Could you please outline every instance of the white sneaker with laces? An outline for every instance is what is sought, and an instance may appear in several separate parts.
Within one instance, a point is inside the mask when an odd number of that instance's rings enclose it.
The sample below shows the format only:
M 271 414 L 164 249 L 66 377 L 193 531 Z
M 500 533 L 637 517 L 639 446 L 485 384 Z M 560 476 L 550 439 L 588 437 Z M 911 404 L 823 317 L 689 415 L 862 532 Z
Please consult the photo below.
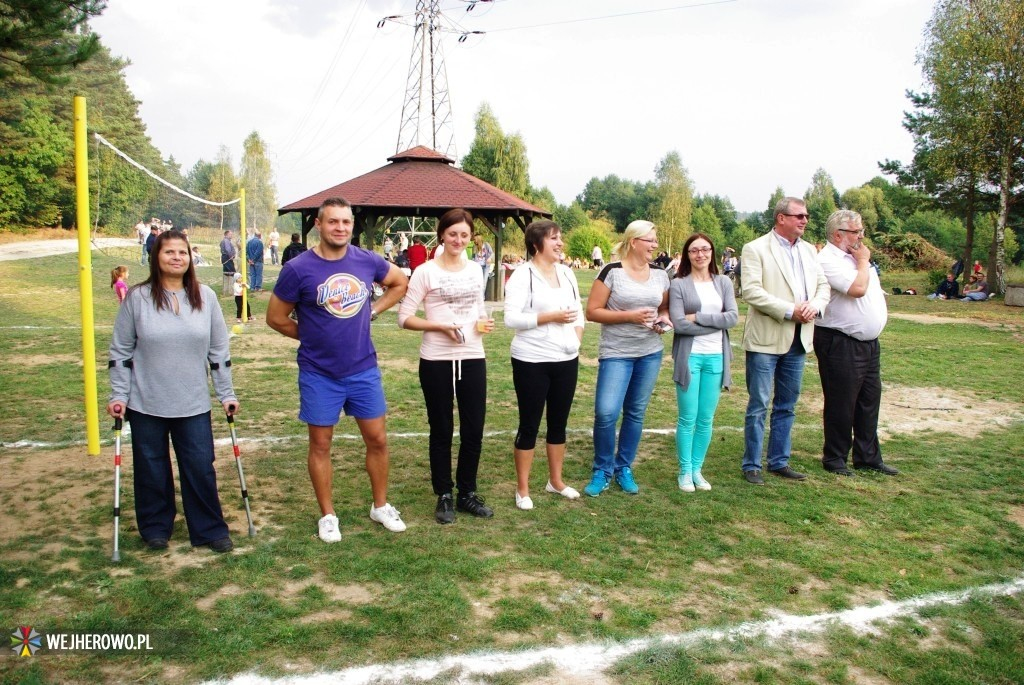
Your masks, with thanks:
M 319 520 L 318 525 L 319 536 L 321 540 L 327 543 L 332 543 L 340 541 L 342 537 L 340 531 L 337 517 L 333 514 L 327 514 Z
M 521 510 L 533 510 L 533 504 L 532 499 L 528 496 L 523 497 L 519 495 L 517 490 L 515 494 L 515 499 L 516 507 Z
M 692 479 L 694 486 L 698 489 L 704 491 L 710 491 L 712 488 L 710 483 L 702 476 L 701 472 L 698 471 L 693 474 Z
M 549 481 L 546 486 L 545 490 L 549 493 L 558 494 L 568 499 L 577 499 L 580 497 L 580 493 L 572 487 L 567 486 L 561 491 L 557 490 Z
M 695 492 L 694 478 L 689 474 L 680 474 L 677 479 L 679 489 L 684 492 Z
M 406 525 L 400 517 L 400 512 L 387 502 L 383 506 L 378 508 L 371 505 L 370 514 L 370 519 L 379 523 L 391 532 L 402 532 L 406 530 Z

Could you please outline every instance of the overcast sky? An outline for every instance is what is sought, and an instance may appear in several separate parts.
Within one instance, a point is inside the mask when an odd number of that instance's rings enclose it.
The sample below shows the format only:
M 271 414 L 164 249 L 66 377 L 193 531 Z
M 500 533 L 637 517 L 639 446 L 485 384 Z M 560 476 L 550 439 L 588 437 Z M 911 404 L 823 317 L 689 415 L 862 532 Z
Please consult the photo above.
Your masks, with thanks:
M 901 125 L 906 89 L 921 89 L 921 72 L 915 61 L 933 0 L 497 0 L 468 7 L 466 0 L 441 0 L 447 25 L 475 33 L 460 43 L 458 33 L 442 33 L 458 155 L 464 155 L 472 143 L 474 116 L 482 103 L 488 102 L 506 132 L 520 132 L 527 146 L 532 185 L 549 187 L 559 202 L 569 203 L 592 177 L 613 174 L 632 180 L 652 180 L 655 166 L 669 151 L 678 150 L 698 192 L 727 195 L 740 211 L 763 210 L 777 185 L 791 195 L 803 195 L 816 168 L 825 167 L 841 192 L 878 174 L 877 162 L 886 158 L 909 160 L 912 141 Z M 114 0 L 91 25 L 114 54 L 131 60 L 126 75 L 151 139 L 165 158 L 172 155 L 187 171 L 198 159 L 214 160 L 221 145 L 229 147 L 237 170 L 245 137 L 255 129 L 267 142 L 282 206 L 384 165 L 396 149 L 413 39 L 412 20 L 416 0 Z M 376 26 L 387 15 L 404 15 L 405 19 Z

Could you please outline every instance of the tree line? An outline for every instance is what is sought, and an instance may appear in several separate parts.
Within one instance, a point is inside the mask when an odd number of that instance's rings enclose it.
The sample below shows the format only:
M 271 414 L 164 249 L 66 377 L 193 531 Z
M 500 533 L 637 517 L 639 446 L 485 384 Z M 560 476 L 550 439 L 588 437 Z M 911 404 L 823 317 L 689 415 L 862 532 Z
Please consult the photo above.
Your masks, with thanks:
M 806 239 L 822 243 L 826 217 L 841 206 L 861 212 L 870 238 L 884 255 L 923 254 L 922 240 L 946 254 L 986 263 L 995 287 L 1003 291 L 1005 266 L 1022 262 L 1020 198 L 1024 190 L 1024 5 L 1017 0 L 938 0 L 928 25 L 919 57 L 927 86 L 923 92 L 907 92 L 911 107 L 902 123 L 914 141 L 914 158 L 907 163 L 887 159 L 879 164 L 882 175 L 840 193 L 826 169 L 817 169 L 803 195 L 810 215 Z M 228 146 L 221 146 L 211 161 L 201 160 L 185 171 L 171 155 L 165 160 L 149 139 L 123 72 L 130 62 L 114 55 L 88 29 L 88 19 L 105 9 L 102 0 L 78 3 L 37 0 L 16 5 L 20 11 L 0 15 L 0 230 L 42 226 L 71 226 L 75 218 L 71 96 L 85 94 L 89 105 L 89 126 L 153 172 L 197 196 L 220 202 L 235 198 L 243 185 L 247 193 L 247 217 L 255 227 L 276 223 L 287 231 L 295 217 L 276 218 L 277 197 L 265 143 L 255 130 L 245 138 L 238 172 Z M 691 231 L 706 233 L 719 245 L 738 248 L 773 225 L 772 208 L 785 191 L 776 187 L 762 211 L 739 213 L 727 196 L 696 193 L 680 152 L 669 150 L 652 171 L 651 179 L 633 180 L 613 175 L 591 178 L 572 203 L 560 205 L 548 188 L 531 185 L 526 143 L 519 133 L 505 133 L 491 108 L 485 103 L 476 114 L 474 140 L 461 165 L 465 171 L 549 211 L 568 234 L 582 232 L 569 248 L 582 251 L 587 243 L 610 240 L 635 218 L 654 220 L 665 251 L 676 252 Z M 178 195 L 134 169 L 96 141 L 90 140 L 91 215 L 97 226 L 125 231 L 139 219 L 155 215 L 179 225 L 238 227 L 238 206 L 210 208 Z M 509 226 L 505 237 L 513 246 L 522 240 L 521 234 Z M 900 266 L 920 266 L 910 257 Z
M 265 142 L 255 131 L 244 139 L 240 170 L 236 173 L 229 148 L 222 146 L 211 161 L 200 160 L 187 171 L 171 155 L 165 160 L 150 139 L 139 113 L 140 102 L 132 95 L 123 74 L 130 61 L 113 55 L 88 28 L 87 19 L 102 12 L 105 2 L 70 3 L 35 0 L 31 3 L 14 3 L 12 13 L 0 13 L 0 231 L 49 226 L 69 228 L 75 223 L 75 182 L 72 98 L 77 95 L 86 97 L 89 133 L 97 132 L 124 153 L 160 177 L 194 195 L 220 203 L 237 197 L 242 186 L 247 190 L 247 219 L 254 226 L 274 225 L 278 203 Z M 178 226 L 238 226 L 238 204 L 223 208 L 200 204 L 169 189 L 134 168 L 90 135 L 89 146 L 90 215 L 96 227 L 124 233 L 139 220 L 157 216 Z

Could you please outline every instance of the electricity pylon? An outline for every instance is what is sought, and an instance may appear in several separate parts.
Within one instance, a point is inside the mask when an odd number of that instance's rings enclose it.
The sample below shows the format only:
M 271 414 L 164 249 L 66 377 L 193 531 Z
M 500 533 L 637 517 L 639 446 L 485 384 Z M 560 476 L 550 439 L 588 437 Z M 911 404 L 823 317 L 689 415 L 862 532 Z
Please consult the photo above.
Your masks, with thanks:
M 395 153 L 423 144 L 456 160 L 456 151 L 454 129 L 442 41 L 441 12 L 438 0 L 417 0 L 413 47 L 411 52 L 405 97 L 396 149 Z

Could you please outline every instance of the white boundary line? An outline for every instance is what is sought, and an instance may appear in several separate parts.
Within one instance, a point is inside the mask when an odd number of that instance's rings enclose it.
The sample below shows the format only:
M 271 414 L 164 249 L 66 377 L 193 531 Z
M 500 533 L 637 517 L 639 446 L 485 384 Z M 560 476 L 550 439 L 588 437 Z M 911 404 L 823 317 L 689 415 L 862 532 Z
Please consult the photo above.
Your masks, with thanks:
M 700 629 L 680 634 L 656 636 L 619 643 L 591 643 L 513 652 L 483 652 L 389 664 L 354 667 L 335 672 L 273 678 L 252 674 L 240 674 L 228 680 L 209 681 L 211 685 L 365 685 L 394 682 L 406 679 L 428 680 L 450 670 L 459 670 L 459 682 L 468 682 L 471 676 L 522 670 L 551 663 L 560 671 L 575 677 L 597 676 L 623 658 L 643 650 L 661 646 L 691 647 L 704 642 L 719 642 L 760 637 L 776 640 L 789 636 L 820 633 L 833 626 L 846 626 L 860 633 L 873 631 L 876 623 L 914 614 L 921 609 L 938 605 L 959 605 L 972 598 L 1015 595 L 1024 591 L 1024 576 L 1010 582 L 983 586 L 961 591 L 929 594 L 896 602 L 886 601 L 874 606 L 805 616 L 781 614 L 771 620 L 743 623 L 732 627 Z
M 44 442 L 25 440 L 16 440 L 9 442 L 0 441 L 0 449 L 62 449 L 85 445 L 87 441 Z M 238 437 L 239 444 L 277 444 L 285 442 L 309 440 L 305 433 L 292 436 Z M 428 432 L 388 432 L 388 439 L 421 439 L 430 437 Z M 644 434 L 666 436 L 675 434 L 675 428 L 652 428 L 643 430 Z M 362 441 L 362 434 L 335 433 L 333 441 Z M 484 437 L 515 436 L 516 430 L 485 431 Z M 715 431 L 742 432 L 743 426 L 715 426 Z M 592 429 L 567 429 L 568 434 L 592 435 Z M 215 438 L 215 445 L 219 446 L 230 445 L 230 438 Z M 126 437 L 130 435 L 130 428 L 126 425 L 122 434 Z M 101 444 L 113 444 L 113 439 L 102 439 Z M 458 424 L 454 430 L 458 431 Z

